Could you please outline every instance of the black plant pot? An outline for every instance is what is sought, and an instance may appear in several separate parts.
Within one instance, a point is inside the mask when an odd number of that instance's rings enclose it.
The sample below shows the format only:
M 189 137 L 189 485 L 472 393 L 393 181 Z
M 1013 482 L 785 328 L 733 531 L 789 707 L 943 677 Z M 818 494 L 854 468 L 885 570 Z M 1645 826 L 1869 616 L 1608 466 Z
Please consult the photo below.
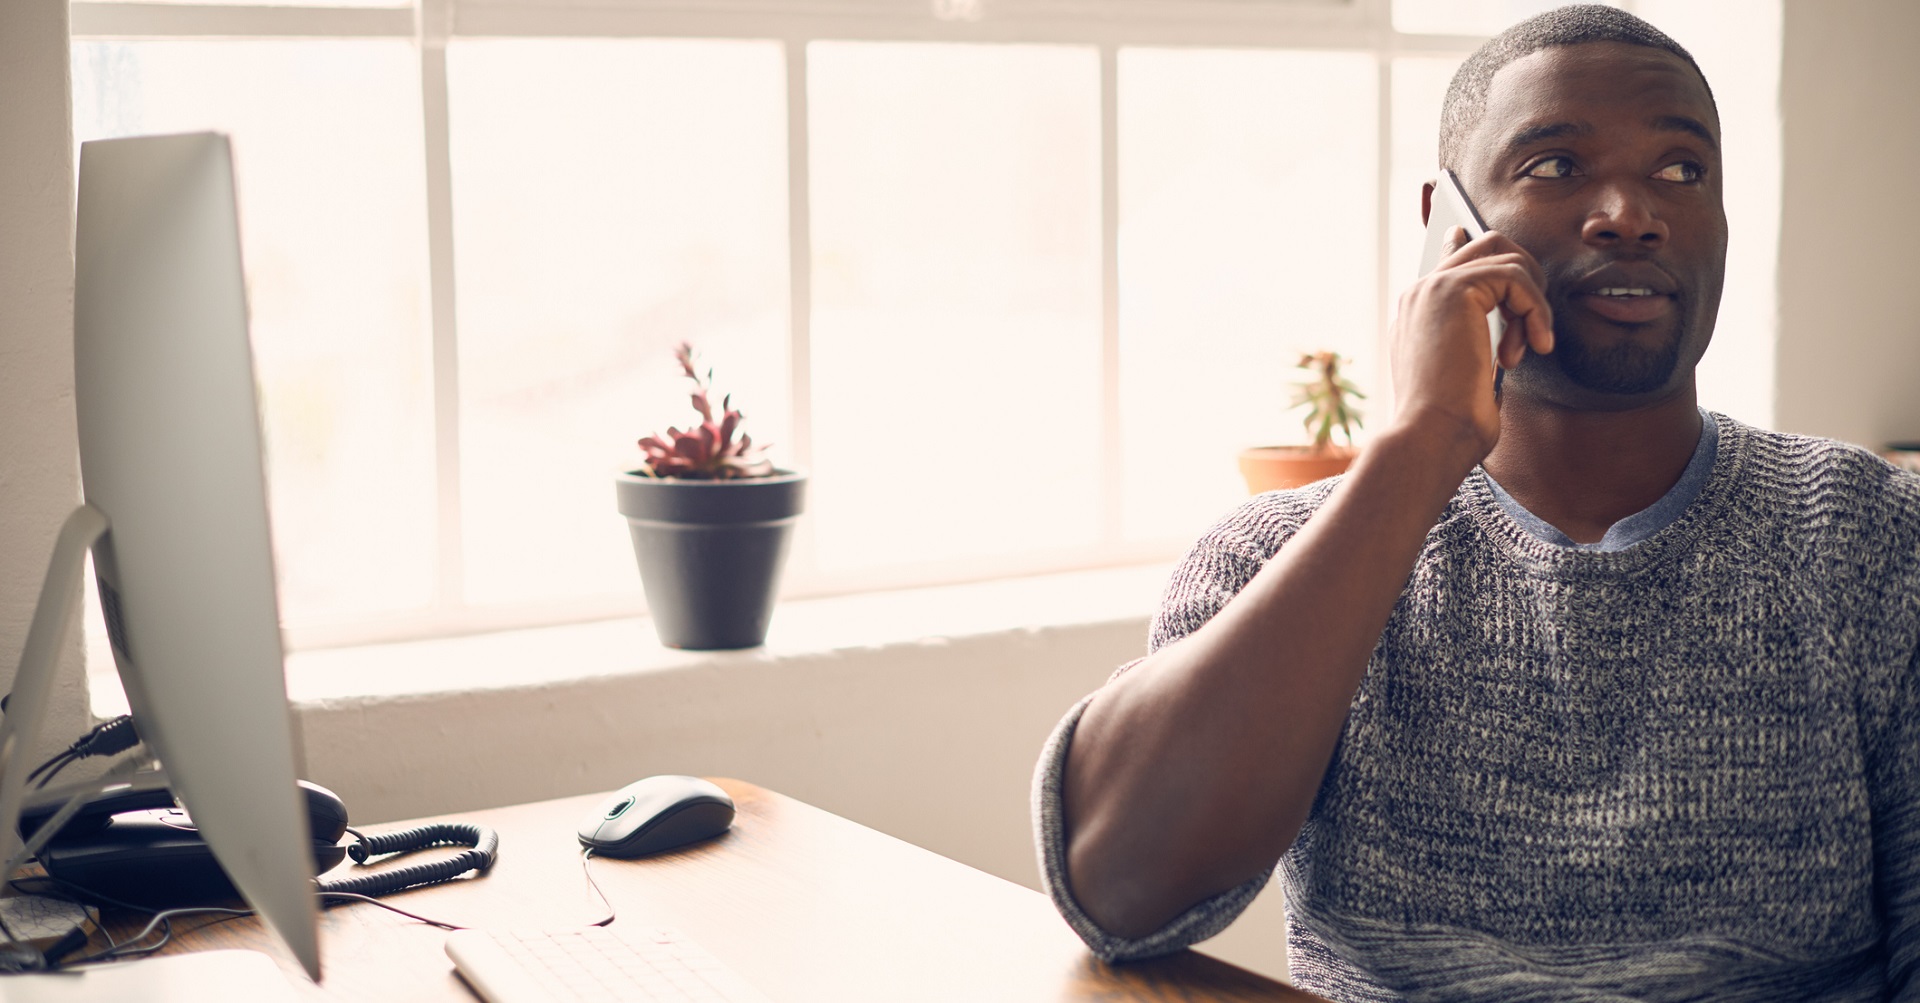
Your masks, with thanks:
M 779 470 L 772 476 L 725 481 L 660 479 L 627 472 L 616 477 L 618 509 L 628 522 L 645 593 L 661 643 L 670 647 L 701 650 L 749 648 L 764 643 L 792 525 L 804 507 L 805 474 Z

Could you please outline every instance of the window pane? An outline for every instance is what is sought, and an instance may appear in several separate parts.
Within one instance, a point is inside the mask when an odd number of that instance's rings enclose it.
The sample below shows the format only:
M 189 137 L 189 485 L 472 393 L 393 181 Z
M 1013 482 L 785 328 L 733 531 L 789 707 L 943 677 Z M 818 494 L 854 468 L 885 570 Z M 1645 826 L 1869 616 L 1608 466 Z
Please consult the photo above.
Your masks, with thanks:
M 417 65 L 410 42 L 356 41 L 167 41 L 76 43 L 73 62 L 75 127 L 77 139 L 212 129 L 232 136 L 256 369 L 262 390 L 273 526 L 285 622 L 305 623 L 423 605 L 431 599 L 434 487 L 429 346 L 425 299 L 424 205 Z
M 1246 495 L 1234 459 L 1239 447 L 1305 441 L 1299 413 L 1288 409 L 1301 352 L 1331 348 L 1352 359 L 1352 377 L 1371 398 L 1376 388 L 1377 70 L 1371 54 L 1127 49 L 1119 59 L 1122 389 L 1126 533 L 1135 538 L 1190 538 Z
M 1544 11 L 1563 6 L 1564 0 L 1393 0 L 1393 24 L 1398 31 L 1410 33 L 1493 35 L 1522 20 Z M 1612 2 L 1610 6 L 1621 7 L 1622 3 Z M 1609 0 L 1594 0 L 1605 4 Z
M 786 169 L 784 59 L 777 42 L 693 40 L 478 40 L 450 45 L 449 69 L 460 367 L 464 547 L 468 600 L 486 603 L 640 591 L 630 543 L 614 504 L 612 475 L 640 464 L 637 438 L 694 415 L 670 348 L 683 338 L 695 342 L 715 369 L 716 382 L 748 416 L 746 431 L 780 451 L 788 430 Z
M 812 170 L 814 484 L 811 502 L 821 567 L 836 570 L 1017 553 L 1091 543 L 1099 531 L 1100 245 L 1098 61 L 1092 48 L 871 43 L 815 43 L 809 47 Z

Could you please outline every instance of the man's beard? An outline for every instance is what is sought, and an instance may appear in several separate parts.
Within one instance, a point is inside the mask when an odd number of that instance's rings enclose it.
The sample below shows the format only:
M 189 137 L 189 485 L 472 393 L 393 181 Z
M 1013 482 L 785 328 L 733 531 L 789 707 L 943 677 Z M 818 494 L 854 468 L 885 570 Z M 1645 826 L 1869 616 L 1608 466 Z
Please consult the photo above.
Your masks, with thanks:
M 1682 315 L 1670 337 L 1654 345 L 1623 339 L 1608 347 L 1596 347 L 1578 334 L 1568 331 L 1561 319 L 1569 316 L 1571 306 L 1555 303 L 1555 349 L 1547 358 L 1576 386 L 1599 393 L 1629 395 L 1651 392 L 1667 385 L 1677 368 L 1681 345 L 1685 342 L 1687 322 Z

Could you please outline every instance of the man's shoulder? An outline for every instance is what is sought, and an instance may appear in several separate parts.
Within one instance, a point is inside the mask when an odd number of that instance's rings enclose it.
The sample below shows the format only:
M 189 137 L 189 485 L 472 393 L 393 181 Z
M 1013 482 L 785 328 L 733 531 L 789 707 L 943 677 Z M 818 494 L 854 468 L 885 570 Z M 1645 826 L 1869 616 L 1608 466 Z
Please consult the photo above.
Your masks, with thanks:
M 1251 497 L 1227 513 L 1198 542 L 1197 547 L 1233 551 L 1261 559 L 1269 558 L 1324 505 L 1345 476 L 1337 475 L 1299 487 L 1265 492 Z
M 1864 447 L 1836 440 L 1736 426 L 1734 432 L 1742 458 L 1728 473 L 1738 481 L 1731 490 L 1732 516 L 1745 526 L 1771 526 L 1761 534 L 1782 544 L 1795 558 L 1875 571 L 1913 581 L 1920 575 L 1920 474 L 1902 469 Z
M 1743 482 L 1763 496 L 1800 496 L 1804 503 L 1818 509 L 1872 509 L 1894 514 L 1920 515 L 1920 474 L 1904 470 L 1863 446 L 1827 438 L 1762 429 L 1716 415 L 1726 435 L 1740 444 L 1744 459 L 1739 474 Z

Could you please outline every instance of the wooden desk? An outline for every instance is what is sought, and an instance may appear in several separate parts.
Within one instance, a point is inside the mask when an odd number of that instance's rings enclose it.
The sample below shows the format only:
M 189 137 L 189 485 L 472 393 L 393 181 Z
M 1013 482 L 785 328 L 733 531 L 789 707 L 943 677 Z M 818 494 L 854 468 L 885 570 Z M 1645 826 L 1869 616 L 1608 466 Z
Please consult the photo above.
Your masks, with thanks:
M 740 781 L 719 779 L 738 804 L 733 830 L 711 842 L 645 860 L 594 859 L 590 866 L 622 923 L 669 926 L 685 933 L 777 1001 L 846 1001 L 1279 1000 L 1318 998 L 1192 951 L 1116 968 L 1095 961 L 1044 896 L 787 797 Z M 384 901 L 431 918 L 469 926 L 560 928 L 588 924 L 605 914 L 584 879 L 574 828 L 605 797 L 598 794 L 445 817 L 493 826 L 502 838 L 499 861 L 488 876 L 389 896 Z M 443 952 L 444 932 L 365 903 L 326 910 L 320 930 L 325 979 L 312 998 L 363 1001 L 474 1001 Z M 291 973 L 299 968 L 254 918 L 202 924 L 176 937 L 179 949 L 245 946 L 270 952 Z M 115 922 L 118 935 L 138 930 Z

